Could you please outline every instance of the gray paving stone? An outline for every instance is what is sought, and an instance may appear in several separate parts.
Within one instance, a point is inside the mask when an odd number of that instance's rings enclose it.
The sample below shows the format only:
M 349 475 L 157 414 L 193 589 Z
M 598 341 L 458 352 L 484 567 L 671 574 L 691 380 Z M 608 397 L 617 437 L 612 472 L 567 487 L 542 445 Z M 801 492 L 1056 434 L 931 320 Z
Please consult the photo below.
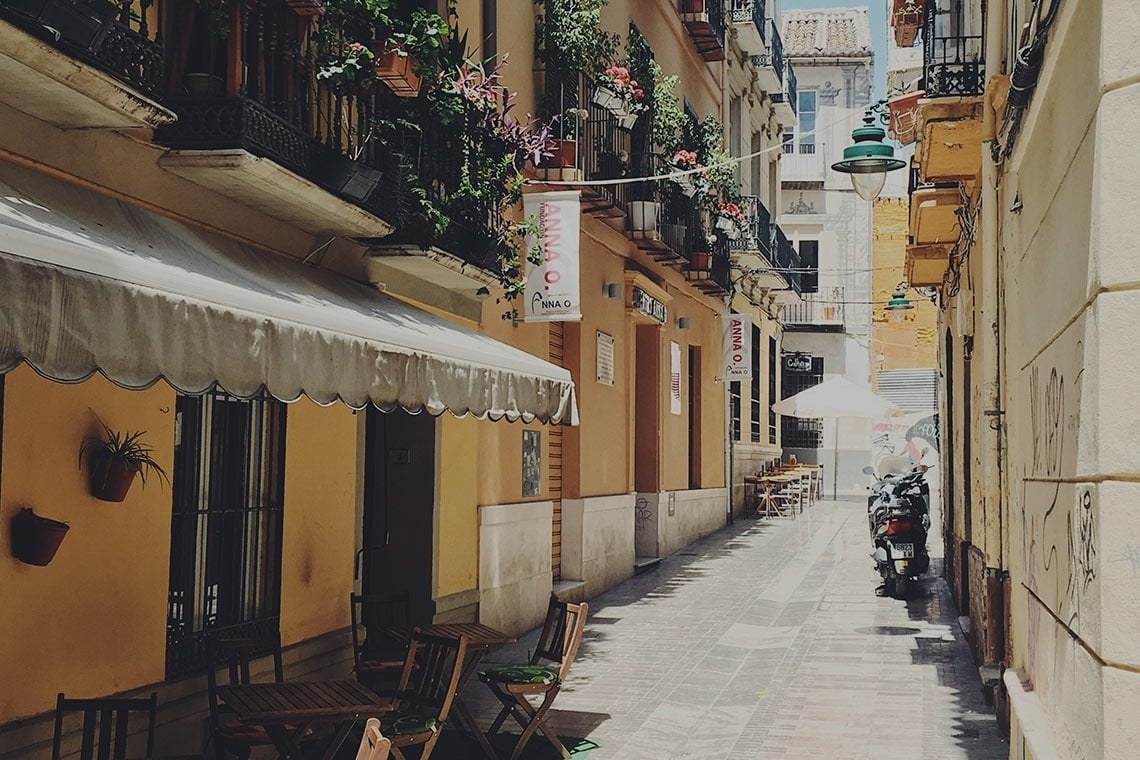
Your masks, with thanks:
M 563 735 L 587 738 L 599 745 L 589 753 L 590 760 L 668 760 L 672 758 L 828 758 L 837 760 L 878 757 L 989 760 L 1008 757 L 1008 747 L 982 697 L 976 669 L 956 623 L 948 588 L 940 577 L 925 578 L 909 602 L 874 596 L 879 581 L 867 556 L 869 548 L 863 504 L 822 502 L 794 521 L 741 521 L 662 561 L 656 571 L 636 577 L 590 602 L 591 618 L 578 660 L 552 714 L 551 723 Z M 463 696 L 485 727 L 494 715 L 494 704 L 475 678 Z M 500 663 L 525 660 L 538 634 L 534 631 L 486 660 Z M 549 749 L 539 738 L 523 757 L 545 758 Z

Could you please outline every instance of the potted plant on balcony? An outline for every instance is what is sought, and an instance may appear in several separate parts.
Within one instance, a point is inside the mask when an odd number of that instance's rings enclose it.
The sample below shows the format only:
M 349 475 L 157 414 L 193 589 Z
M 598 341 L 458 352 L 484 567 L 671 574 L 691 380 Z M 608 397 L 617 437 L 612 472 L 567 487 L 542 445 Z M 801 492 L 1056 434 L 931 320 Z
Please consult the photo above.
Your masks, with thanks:
M 165 470 L 153 457 L 154 449 L 142 441 L 145 431 L 122 433 L 112 430 L 100 421 L 106 437 L 90 436 L 84 439 L 79 451 L 80 466 L 86 455 L 90 490 L 95 498 L 110 502 L 120 502 L 124 500 L 137 474 L 145 486 L 148 474 L 156 474 L 161 480 L 168 481 Z
M 607 109 L 618 121 L 620 127 L 631 130 L 641 113 L 647 110 L 644 91 L 632 77 L 627 67 L 614 65 L 609 67 L 598 77 L 593 102 L 598 105 Z
M 27 564 L 37 566 L 46 566 L 51 562 L 69 529 L 69 524 L 38 515 L 29 507 L 24 507 L 11 519 L 10 530 L 11 551 L 14 557 Z
M 541 9 L 536 16 L 535 36 L 536 56 L 547 72 L 580 72 L 591 78 L 600 73 L 615 59 L 619 43 L 618 35 L 604 32 L 601 23 L 601 9 L 608 4 L 608 0 L 534 0 Z
M 679 149 L 673 155 L 669 163 L 674 170 L 685 173 L 671 176 L 670 180 L 676 185 L 686 197 L 692 198 L 704 191 L 705 186 L 703 174 L 704 167 L 699 161 L 696 152 L 684 149 Z
M 749 230 L 748 219 L 743 210 L 734 201 L 719 201 L 717 205 L 717 213 L 715 223 L 716 229 L 722 232 L 730 240 L 738 239 Z
M 550 155 L 542 162 L 545 167 L 554 169 L 573 168 L 577 166 L 577 138 L 580 127 L 580 122 L 588 116 L 585 109 L 572 108 L 567 110 L 551 121 L 552 135 L 550 147 Z

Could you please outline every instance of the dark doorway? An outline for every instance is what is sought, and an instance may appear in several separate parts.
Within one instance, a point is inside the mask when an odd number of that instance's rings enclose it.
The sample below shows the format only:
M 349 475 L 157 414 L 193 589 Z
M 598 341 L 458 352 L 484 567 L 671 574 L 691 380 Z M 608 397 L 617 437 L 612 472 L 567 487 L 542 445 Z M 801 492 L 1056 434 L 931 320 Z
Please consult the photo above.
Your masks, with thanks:
M 972 463 L 971 459 L 972 399 L 971 356 L 965 355 L 963 359 L 962 397 L 963 405 L 962 446 L 962 498 L 964 526 L 963 531 L 963 541 L 960 558 L 961 584 L 961 610 L 969 610 L 969 593 L 968 548 L 972 541 Z
M 434 500 L 436 419 L 426 413 L 412 415 L 402 411 L 383 413 L 371 406 L 367 408 L 362 537 L 363 554 L 362 591 L 366 594 L 391 594 L 406 592 L 410 598 L 412 621 L 418 623 L 431 622 L 435 611 L 432 590 L 434 538 Z
M 658 492 L 660 483 L 659 470 L 661 386 L 661 358 L 659 330 L 657 326 L 639 325 L 636 329 L 636 347 L 634 392 L 635 398 L 633 406 L 634 412 L 635 445 L 634 450 L 634 487 L 637 492 Z

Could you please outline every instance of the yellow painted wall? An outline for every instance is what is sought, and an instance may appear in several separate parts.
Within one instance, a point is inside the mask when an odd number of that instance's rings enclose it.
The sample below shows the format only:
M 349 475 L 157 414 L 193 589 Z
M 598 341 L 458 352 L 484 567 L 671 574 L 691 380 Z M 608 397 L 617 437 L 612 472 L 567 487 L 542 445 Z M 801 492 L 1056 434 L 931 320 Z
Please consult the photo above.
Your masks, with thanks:
M 884 307 L 899 282 L 905 280 L 905 250 L 909 232 L 909 203 L 908 199 L 888 198 L 875 200 L 873 210 L 872 233 L 872 300 L 875 304 L 872 313 L 872 349 L 873 369 L 880 370 L 915 368 L 933 368 L 937 366 L 937 341 L 938 307 L 927 299 L 920 298 L 912 289 L 906 294 L 916 308 L 906 312 L 903 323 L 895 323 Z M 872 372 L 873 390 L 877 384 L 877 372 Z
M 0 468 L 0 688 L 0 722 L 52 709 L 58 690 L 77 696 L 104 695 L 161 681 L 164 674 L 171 502 L 170 487 L 150 478 L 145 489 L 136 481 L 123 504 L 104 503 L 89 496 L 85 474 L 77 466 L 77 452 L 84 437 L 100 433 L 95 414 L 114 430 L 146 430 L 145 441 L 155 448 L 155 456 L 169 473 L 172 467 L 175 392 L 163 383 L 145 391 L 122 391 L 98 375 L 83 384 L 67 385 L 45 381 L 24 365 L 5 376 L 2 457 Z M 23 506 L 30 506 L 39 514 L 70 523 L 71 527 L 53 562 L 46 567 L 31 567 L 10 557 L 9 520 Z
M 460 419 L 446 413 L 439 418 L 439 435 L 437 439 L 439 481 L 437 485 L 436 536 L 436 559 L 437 563 L 435 591 L 437 598 L 475 588 L 477 582 L 478 562 L 478 498 L 473 484 L 479 481 L 480 461 L 476 455 L 479 426 L 489 424 L 470 418 Z M 521 429 L 516 425 L 506 425 L 514 430 Z
M 304 398 L 288 406 L 286 418 L 285 479 L 282 551 L 281 610 L 281 632 L 283 646 L 295 643 L 351 624 L 348 597 L 353 585 L 353 562 L 356 545 L 357 493 L 356 419 L 352 410 L 342 405 L 323 407 Z

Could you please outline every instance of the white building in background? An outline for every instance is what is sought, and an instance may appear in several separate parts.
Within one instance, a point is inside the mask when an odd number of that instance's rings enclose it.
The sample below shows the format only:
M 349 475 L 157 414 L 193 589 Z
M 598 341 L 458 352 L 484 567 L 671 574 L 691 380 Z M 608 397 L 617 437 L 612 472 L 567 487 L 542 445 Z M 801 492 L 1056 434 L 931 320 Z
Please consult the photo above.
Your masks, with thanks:
M 797 248 L 804 267 L 818 266 L 818 292 L 784 308 L 782 395 L 786 397 L 838 374 L 861 386 L 870 387 L 871 264 L 871 204 L 856 196 L 847 176 L 831 171 L 829 165 L 840 158 L 870 101 L 873 78 L 873 56 L 866 8 L 789 11 L 780 16 L 784 53 L 796 73 L 798 126 L 785 130 L 781 172 L 781 204 L 777 211 L 779 224 Z M 866 479 L 860 470 L 870 462 L 870 420 L 815 420 L 782 419 L 782 443 L 785 455 L 794 453 L 801 461 L 823 463 L 826 487 L 842 494 L 862 493 Z

